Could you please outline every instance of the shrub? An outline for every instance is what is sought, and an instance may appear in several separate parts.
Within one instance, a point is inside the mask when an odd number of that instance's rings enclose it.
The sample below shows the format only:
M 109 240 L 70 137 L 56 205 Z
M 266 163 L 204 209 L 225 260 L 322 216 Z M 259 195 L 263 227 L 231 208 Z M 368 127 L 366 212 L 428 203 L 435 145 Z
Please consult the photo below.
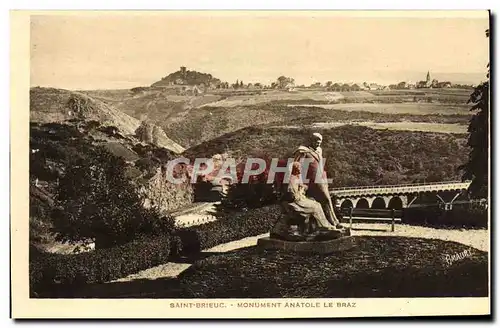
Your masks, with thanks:
M 40 253 L 34 249 L 30 251 L 30 297 L 71 297 L 72 292 L 86 284 L 101 283 L 120 278 L 163 263 L 167 262 L 170 255 L 170 235 L 154 237 L 142 237 L 127 244 L 107 249 L 96 250 L 92 252 L 70 255 Z
M 375 236 L 354 236 L 356 247 L 343 251 L 330 254 L 298 254 L 294 252 L 278 250 L 263 250 L 256 247 L 249 247 L 219 254 L 198 261 L 179 276 L 180 292 L 183 298 L 353 298 L 380 297 L 483 297 L 488 295 L 488 253 L 455 242 L 407 237 Z M 468 254 L 465 258 L 450 262 L 445 259 L 456 254 Z
M 264 182 L 257 182 L 255 183 L 239 183 L 231 185 L 223 202 L 226 207 L 242 209 L 243 208 L 255 208 L 275 203 L 277 200 L 277 194 L 275 186 L 272 184 L 268 184 Z
M 93 239 L 97 248 L 105 248 L 126 243 L 141 235 L 170 232 L 174 226 L 174 220 L 170 218 L 160 218 L 158 212 L 153 208 L 146 209 L 143 205 L 143 201 L 135 189 L 125 178 L 126 167 L 123 159 L 115 157 L 102 148 L 96 148 L 92 156 L 84 159 L 77 159 L 67 167 L 65 175 L 61 178 L 57 192 L 57 208 L 53 213 L 54 229 L 57 234 L 58 240 L 72 242 Z
M 277 205 L 254 209 L 246 212 L 226 212 L 220 215 L 218 220 L 202 225 L 178 230 L 174 235 L 152 236 L 143 236 L 133 241 L 123 245 L 105 249 L 97 249 L 92 252 L 69 255 L 42 253 L 33 247 L 30 251 L 30 297 L 71 297 L 73 292 L 83 287 L 87 284 L 101 283 L 116 279 L 165 263 L 172 256 L 191 255 L 220 244 L 268 232 L 281 215 L 281 210 Z
M 200 252 L 201 250 L 213 247 L 217 245 L 244 238 L 265 233 L 270 231 L 272 227 L 281 216 L 282 212 L 278 205 L 273 205 L 242 212 L 233 212 L 231 211 L 221 214 L 217 221 L 210 222 L 199 226 L 181 229 L 176 232 L 176 236 L 180 238 L 182 250 L 178 250 L 174 253 L 186 255 Z
M 405 223 L 423 225 L 454 227 L 460 228 L 463 227 L 468 227 L 483 228 L 488 226 L 488 219 L 486 207 L 478 203 L 471 203 L 469 204 L 464 204 L 454 205 L 450 211 L 446 211 L 438 206 L 420 207 L 412 207 L 403 209 L 403 219 Z

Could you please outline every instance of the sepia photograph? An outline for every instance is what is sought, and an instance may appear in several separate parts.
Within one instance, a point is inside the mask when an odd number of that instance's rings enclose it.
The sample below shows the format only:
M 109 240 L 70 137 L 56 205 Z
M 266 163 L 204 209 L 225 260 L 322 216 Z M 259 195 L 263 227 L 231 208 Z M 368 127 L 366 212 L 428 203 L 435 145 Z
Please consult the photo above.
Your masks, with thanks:
M 25 264 L 13 263 L 13 293 L 19 293 L 13 305 L 28 317 L 65 317 L 90 305 L 95 309 L 85 316 L 106 316 L 106 304 L 123 301 L 123 317 L 138 315 L 133 304 L 145 304 L 144 316 L 155 308 L 158 317 L 295 317 L 334 317 L 438 315 L 490 315 L 490 41 L 490 11 L 109 11 L 11 12 L 13 31 L 25 35 L 16 60 L 28 74 L 18 94 L 25 100 L 15 109 L 25 118 L 22 148 L 13 148 L 13 154 L 23 153 L 24 178 L 14 183 L 22 212 L 12 211 L 12 253 L 26 254 Z

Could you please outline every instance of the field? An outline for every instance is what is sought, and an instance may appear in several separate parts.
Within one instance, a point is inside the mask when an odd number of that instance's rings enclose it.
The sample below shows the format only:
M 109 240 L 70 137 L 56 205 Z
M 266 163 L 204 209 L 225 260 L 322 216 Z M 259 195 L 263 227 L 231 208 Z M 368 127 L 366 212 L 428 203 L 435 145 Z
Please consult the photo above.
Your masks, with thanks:
M 310 126 L 313 128 L 332 128 L 344 125 L 356 125 L 369 127 L 375 129 L 384 129 L 400 131 L 418 131 L 425 132 L 444 133 L 463 134 L 467 133 L 467 125 L 455 123 L 442 123 L 420 122 L 412 122 L 408 121 L 396 122 L 369 122 L 353 122 L 347 123 L 339 122 L 327 123 L 329 122 L 314 123 Z M 304 126 L 288 126 L 288 128 L 296 128 L 300 129 Z
M 144 281 L 153 282 L 144 272 L 156 272 L 172 263 L 187 270 L 161 287 L 163 277 L 157 277 L 154 295 L 189 297 L 250 297 L 323 296 L 327 297 L 448 296 L 484 295 L 486 291 L 487 253 L 474 253 L 474 259 L 452 269 L 437 265 L 438 270 L 429 271 L 429 263 L 433 263 L 436 250 L 461 251 L 465 246 L 435 241 L 410 240 L 396 236 L 384 239 L 358 235 L 359 248 L 343 256 L 297 258 L 289 254 L 263 254 L 252 247 L 208 257 L 200 250 L 221 247 L 266 233 L 281 213 L 276 205 L 266 210 L 261 197 L 258 209 L 227 209 L 228 200 L 222 201 L 213 213 L 180 214 L 196 200 L 196 186 L 189 185 L 178 188 L 166 185 L 159 166 L 173 157 L 211 157 L 216 154 L 226 154 L 240 160 L 253 156 L 288 158 L 313 130 L 324 135 L 322 147 L 327 162 L 326 169 L 335 186 L 377 185 L 456 180 L 462 177 L 458 167 L 466 161 L 469 150 L 466 144 L 467 125 L 470 119 L 467 90 L 432 90 L 329 92 L 319 89 L 288 92 L 273 90 L 218 90 L 199 96 L 179 95 L 156 89 L 138 92 L 130 90 L 100 90 L 76 92 L 56 89 L 34 88 L 31 93 L 31 120 L 43 123 L 52 122 L 42 134 L 32 127 L 32 147 L 63 157 L 35 164 L 44 157 L 32 156 L 30 172 L 33 179 L 52 174 L 53 163 L 71 168 L 71 159 L 80 155 L 89 164 L 95 151 L 92 145 L 86 153 L 73 145 L 78 136 L 68 135 L 66 130 L 87 134 L 91 142 L 104 146 L 113 158 L 120 157 L 128 161 L 116 172 L 125 172 L 120 179 L 134 181 L 150 202 L 172 211 L 177 210 L 177 220 L 186 224 L 160 236 L 152 235 L 108 248 L 100 246 L 82 254 L 68 254 L 74 250 L 50 238 L 52 198 L 42 197 L 45 191 L 37 187 L 30 192 L 30 245 L 38 249 L 30 255 L 30 283 L 33 291 L 40 290 L 38 297 L 77 297 L 77 290 L 89 292 L 88 285 L 95 283 L 117 287 L 123 297 L 123 285 L 134 285 L 137 291 L 125 293 L 125 297 L 149 294 L 137 279 L 132 283 L 126 281 L 131 274 Z M 164 153 L 162 148 L 152 148 L 138 135 L 132 136 L 138 125 L 149 121 L 163 128 L 165 144 L 182 146 L 182 154 Z M 98 208 L 117 203 L 117 215 L 126 212 L 133 202 L 119 203 L 121 192 L 113 189 L 117 197 L 111 198 L 108 187 L 97 189 L 98 184 L 88 178 L 91 188 L 78 190 L 78 201 L 87 193 L 99 191 L 105 201 Z M 80 119 L 88 121 L 65 125 L 76 120 L 66 104 L 75 94 L 86 101 Z M 117 126 L 126 136 L 110 134 L 94 124 Z M 290 272 L 291 279 L 276 280 L 272 275 L 277 267 L 282 272 Z M 304 275 L 320 283 L 297 282 Z M 106 170 L 111 175 L 102 181 L 114 181 L 113 170 Z M 402 277 L 398 281 L 386 280 L 395 276 Z M 249 198 L 256 193 L 249 192 L 245 196 Z M 413 284 L 416 276 L 421 284 Z M 373 285 L 362 285 L 369 280 Z M 130 236 L 135 236 L 131 227 Z M 355 271 L 363 274 L 351 275 Z
M 455 180 L 460 178 L 460 173 L 456 168 L 466 160 L 467 152 L 465 135 L 454 134 L 383 130 L 377 130 L 362 126 L 346 125 L 333 128 L 297 129 L 258 127 L 249 127 L 221 136 L 187 149 L 184 154 L 187 158 L 210 157 L 215 154 L 228 153 L 235 158 L 245 158 L 255 156 L 262 156 L 266 158 L 289 158 L 297 146 L 303 143 L 307 135 L 313 131 L 320 132 L 324 138 L 322 147 L 324 155 L 327 160 L 326 165 L 328 176 L 332 178 L 334 186 L 346 186 L 407 183 Z
M 269 90 L 247 93 L 240 95 L 237 93 L 227 94 L 225 99 L 203 105 L 214 107 L 232 107 L 253 105 L 278 101 L 282 103 L 288 102 L 305 104 L 309 101 L 314 104 L 329 104 L 338 102 L 345 103 L 361 103 L 365 102 L 388 103 L 414 103 L 429 102 L 458 105 L 466 103 L 472 90 L 456 89 L 430 89 L 408 90 L 368 91 L 345 91 L 341 92 L 327 91 L 319 89 L 314 90 L 302 89 L 290 92 L 277 90 Z
M 343 98 L 341 94 L 336 92 L 316 91 L 286 92 L 284 91 L 273 90 L 269 91 L 264 91 L 253 94 L 241 95 L 234 95 L 222 100 L 203 105 L 203 106 L 218 107 L 228 107 L 247 106 L 272 102 L 277 101 L 306 101 L 308 100 L 326 103 Z
M 147 119 L 162 127 L 169 138 L 186 148 L 250 126 L 265 125 L 272 127 L 325 127 L 354 122 L 370 127 L 419 131 L 425 131 L 453 133 L 465 133 L 470 117 L 470 107 L 466 103 L 471 90 L 457 89 L 433 89 L 331 92 L 323 88 L 309 89 L 299 88 L 293 91 L 248 89 L 240 90 L 217 89 L 201 95 L 195 96 L 172 94 L 172 90 L 151 89 L 141 92 L 133 92 L 129 90 L 99 90 L 81 91 L 87 95 L 140 121 Z M 43 115 L 65 115 L 60 111 L 49 113 L 32 113 L 32 117 Z M 391 123 L 384 126 L 380 123 Z
M 465 104 L 461 105 L 457 105 L 428 103 L 346 103 L 344 104 L 310 104 L 312 105 L 303 104 L 299 105 L 304 107 L 319 108 L 340 110 L 347 111 L 361 111 L 386 114 L 401 114 L 424 115 L 434 114 L 445 115 L 457 114 L 460 115 L 469 115 L 470 106 Z M 296 107 L 296 104 L 292 104 L 288 107 Z

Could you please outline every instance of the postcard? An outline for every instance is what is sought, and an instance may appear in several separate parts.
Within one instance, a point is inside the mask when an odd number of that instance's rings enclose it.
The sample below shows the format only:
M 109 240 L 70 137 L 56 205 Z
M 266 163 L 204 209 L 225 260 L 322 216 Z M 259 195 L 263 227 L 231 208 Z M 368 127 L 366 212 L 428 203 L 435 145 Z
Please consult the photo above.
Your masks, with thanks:
M 490 14 L 487 10 L 465 11 L 11 11 L 11 170 L 12 318 L 304 318 L 405 317 L 491 314 L 490 261 L 490 109 L 489 94 Z

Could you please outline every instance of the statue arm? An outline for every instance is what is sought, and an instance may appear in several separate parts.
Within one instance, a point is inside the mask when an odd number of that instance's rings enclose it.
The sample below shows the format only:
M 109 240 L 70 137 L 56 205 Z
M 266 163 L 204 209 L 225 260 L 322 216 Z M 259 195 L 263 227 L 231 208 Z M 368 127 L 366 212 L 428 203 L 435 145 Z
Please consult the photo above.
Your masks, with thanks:
M 304 152 L 299 149 L 297 150 L 296 150 L 293 156 L 294 156 L 294 161 L 297 162 L 298 162 L 306 156 Z

